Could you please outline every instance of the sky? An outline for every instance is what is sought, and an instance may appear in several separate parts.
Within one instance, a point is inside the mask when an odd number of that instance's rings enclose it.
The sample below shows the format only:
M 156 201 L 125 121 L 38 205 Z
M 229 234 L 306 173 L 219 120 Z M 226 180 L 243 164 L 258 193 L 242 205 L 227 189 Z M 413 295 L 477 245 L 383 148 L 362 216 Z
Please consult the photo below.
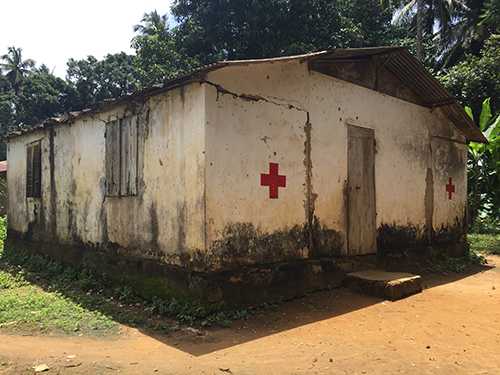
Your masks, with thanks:
M 56 75 L 65 78 L 66 62 L 71 57 L 79 59 L 91 55 L 101 58 L 107 54 L 123 51 L 131 54 L 130 41 L 133 36 L 133 26 L 139 23 L 144 13 L 157 9 L 160 14 L 167 13 L 173 0 L 30 0 L 12 0 L 0 2 L 0 55 L 6 54 L 8 46 L 22 47 L 23 51 L 23 58 L 32 58 L 39 64 L 45 63 Z

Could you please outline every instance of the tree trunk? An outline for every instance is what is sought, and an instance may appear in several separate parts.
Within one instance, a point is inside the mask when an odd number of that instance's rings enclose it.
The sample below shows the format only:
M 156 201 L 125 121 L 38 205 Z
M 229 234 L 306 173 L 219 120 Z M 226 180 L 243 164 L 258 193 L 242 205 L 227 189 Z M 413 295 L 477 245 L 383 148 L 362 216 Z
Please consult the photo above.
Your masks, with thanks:
M 417 0 L 417 11 L 416 18 L 417 16 L 416 35 L 416 54 L 418 59 L 419 59 L 422 63 L 424 59 L 423 42 L 423 23 L 424 13 L 423 15 L 424 9 L 424 0 Z

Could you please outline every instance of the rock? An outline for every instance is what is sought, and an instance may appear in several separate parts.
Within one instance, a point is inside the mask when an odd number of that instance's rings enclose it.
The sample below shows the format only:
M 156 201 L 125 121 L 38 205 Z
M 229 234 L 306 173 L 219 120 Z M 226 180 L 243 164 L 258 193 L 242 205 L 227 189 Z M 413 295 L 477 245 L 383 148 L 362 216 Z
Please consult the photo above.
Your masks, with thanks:
M 40 364 L 34 367 L 35 374 L 36 373 L 37 373 L 49 371 L 49 366 L 45 364 Z
M 195 334 L 199 336 L 203 336 L 204 335 L 203 331 L 200 330 L 192 327 L 188 327 L 186 328 L 185 329 L 185 330 L 191 333 Z
M 79 367 L 82 363 L 83 362 L 77 362 L 75 363 L 69 363 L 65 365 L 64 366 L 64 367 L 69 368 Z

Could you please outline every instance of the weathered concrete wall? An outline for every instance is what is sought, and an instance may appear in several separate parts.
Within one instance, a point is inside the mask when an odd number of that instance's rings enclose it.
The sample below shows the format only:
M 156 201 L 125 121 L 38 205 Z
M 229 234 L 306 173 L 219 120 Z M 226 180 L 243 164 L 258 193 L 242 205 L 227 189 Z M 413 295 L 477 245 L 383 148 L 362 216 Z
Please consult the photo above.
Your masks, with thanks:
M 12 139 L 9 145 L 9 229 L 31 238 L 115 249 L 125 254 L 160 259 L 169 264 L 194 266 L 197 270 L 235 268 L 242 265 L 280 262 L 293 259 L 330 257 L 348 253 L 346 237 L 347 124 L 374 129 L 376 143 L 375 172 L 378 242 L 381 251 L 457 241 L 462 232 L 466 193 L 466 147 L 463 139 L 440 113 L 309 69 L 305 62 L 294 60 L 230 66 L 208 73 L 203 84 L 193 83 L 137 103 L 81 118 L 69 126 L 61 126 Z M 131 114 L 137 115 L 143 141 L 139 142 L 138 195 L 133 197 L 106 197 L 105 160 L 105 123 Z M 42 199 L 25 198 L 26 144 L 42 139 Z M 262 185 L 261 174 L 268 174 L 277 165 L 279 175 L 286 176 L 286 186 L 278 187 L 277 199 L 270 199 L 270 188 Z M 455 190 L 450 200 L 445 187 L 451 178 Z
M 9 229 L 35 239 L 48 240 L 99 247 L 115 247 L 144 256 L 161 257 L 172 263 L 180 264 L 192 252 L 204 248 L 204 89 L 198 84 L 192 84 L 149 99 L 145 102 L 132 104 L 94 115 L 82 117 L 69 126 L 61 126 L 12 139 L 9 144 L 8 155 L 13 171 L 8 177 L 9 193 Z M 139 176 L 137 196 L 119 197 L 105 197 L 105 127 L 106 122 L 135 113 L 139 119 L 139 130 L 143 140 L 139 142 Z M 26 162 L 26 144 L 42 139 L 42 199 L 26 198 L 25 188 Z
M 452 142 L 444 138 L 465 141 L 438 112 L 331 77 L 312 72 L 310 78 L 310 102 L 313 143 L 314 186 L 317 194 L 316 209 L 317 216 L 328 225 L 339 225 L 345 229 L 345 210 L 334 209 L 343 205 L 342 187 L 347 178 L 347 164 L 346 123 L 374 129 L 376 142 L 375 173 L 377 220 L 379 231 L 379 241 L 384 247 L 389 241 L 393 247 L 402 247 L 415 240 L 424 240 L 426 236 L 426 224 L 430 223 L 435 231 L 451 228 L 457 220 L 462 221 L 465 211 L 466 187 L 466 145 Z M 454 182 L 456 191 L 450 201 L 445 189 L 450 176 Z M 431 212 L 432 222 L 426 219 L 426 210 Z M 324 105 L 327 100 L 331 105 Z M 332 160 L 336 161 L 332 168 Z M 327 172 L 333 170 L 333 175 Z
M 266 63 L 229 67 L 207 74 L 207 233 L 209 254 L 217 258 L 221 266 L 293 258 L 328 256 L 346 253 L 346 198 L 344 190 L 347 178 L 347 124 L 374 129 L 376 142 L 375 171 L 377 218 L 380 246 L 410 247 L 425 244 L 440 231 L 449 232 L 461 225 L 464 216 L 466 192 L 465 145 L 448 141 L 445 137 L 464 142 L 464 138 L 456 132 L 440 113 L 330 76 L 308 70 L 307 64 L 298 61 Z M 279 199 L 269 199 L 268 188 L 260 185 L 260 174 L 269 172 L 269 162 L 279 163 L 279 173 L 286 176 L 286 188 L 279 188 Z M 456 191 L 450 201 L 445 187 L 451 177 Z M 278 238 L 284 246 L 273 245 Z
M 45 224 L 46 212 L 42 209 L 48 205 L 48 196 L 44 196 L 40 199 L 26 198 L 26 146 L 31 143 L 41 140 L 42 156 L 42 190 L 46 190 L 47 174 L 49 162 L 47 149 L 49 148 L 48 139 L 43 131 L 38 131 L 10 140 L 7 146 L 7 151 L 8 161 L 11 166 L 7 177 L 8 195 L 8 225 L 10 230 L 31 235 L 34 229 L 39 229 L 35 232 L 42 233 L 45 229 Z M 35 223 L 38 228 L 33 228 Z
M 308 114 L 302 102 L 306 72 L 297 63 L 277 63 L 231 67 L 210 73 L 207 77 L 207 148 L 206 181 L 208 254 L 213 257 L 212 261 L 223 267 L 230 267 L 240 264 L 273 262 L 294 258 L 308 258 L 309 238 L 304 227 L 307 223 L 305 201 L 306 183 L 305 152 L 307 140 Z M 278 199 L 269 199 L 269 188 L 260 185 L 261 173 L 269 174 L 270 163 L 278 163 L 278 174 L 286 176 L 286 188 L 278 188 Z

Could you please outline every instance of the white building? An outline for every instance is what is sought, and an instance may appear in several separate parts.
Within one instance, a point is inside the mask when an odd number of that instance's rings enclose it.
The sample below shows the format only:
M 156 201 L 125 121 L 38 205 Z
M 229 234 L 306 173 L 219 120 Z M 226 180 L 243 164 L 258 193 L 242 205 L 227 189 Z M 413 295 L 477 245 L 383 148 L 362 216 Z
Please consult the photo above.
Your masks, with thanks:
M 72 248 L 72 262 L 90 254 L 106 258 L 106 265 L 121 270 L 112 260 L 115 256 L 130 266 L 130 258 L 143 270 L 145 261 L 167 280 L 170 272 L 156 270 L 164 265 L 178 276 L 165 283 L 167 291 L 188 285 L 190 291 L 203 289 L 191 279 L 194 272 L 211 285 L 213 301 L 231 294 L 215 286 L 208 275 L 229 273 L 231 286 L 256 284 L 245 276 L 251 269 L 267 270 L 266 286 L 282 283 L 288 277 L 308 279 L 300 267 L 320 274 L 326 258 L 333 262 L 341 256 L 383 253 L 411 248 L 418 252 L 427 247 L 460 247 L 463 243 L 466 203 L 466 142 L 485 140 L 460 106 L 404 48 L 344 49 L 273 59 L 220 62 L 154 88 L 77 113 L 49 120 L 29 132 L 11 134 L 8 141 L 9 235 L 44 244 L 52 256 L 68 257 L 68 250 L 53 250 Z M 276 265 L 293 264 L 294 272 L 282 268 L 276 277 Z

